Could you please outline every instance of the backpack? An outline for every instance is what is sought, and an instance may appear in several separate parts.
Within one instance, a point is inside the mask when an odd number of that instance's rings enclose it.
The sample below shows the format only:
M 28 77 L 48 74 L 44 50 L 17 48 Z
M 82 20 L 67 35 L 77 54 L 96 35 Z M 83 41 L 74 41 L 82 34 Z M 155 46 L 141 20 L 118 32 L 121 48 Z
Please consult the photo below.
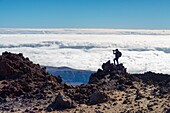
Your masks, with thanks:
M 119 50 L 118 55 L 119 58 L 120 56 L 121 58 L 122 54 Z

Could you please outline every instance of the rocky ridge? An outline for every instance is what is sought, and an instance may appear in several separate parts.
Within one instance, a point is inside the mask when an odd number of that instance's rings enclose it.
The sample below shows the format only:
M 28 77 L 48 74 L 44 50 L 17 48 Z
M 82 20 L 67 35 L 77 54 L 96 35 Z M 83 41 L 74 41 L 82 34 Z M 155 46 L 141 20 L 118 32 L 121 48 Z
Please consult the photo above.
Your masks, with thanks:
M 110 113 L 114 112 L 116 113 L 123 112 L 128 113 L 135 112 L 139 113 L 144 112 L 161 112 L 168 113 L 170 110 L 170 76 L 166 75 L 149 72 L 142 74 L 131 74 L 127 73 L 126 68 L 121 64 L 117 65 L 113 65 L 110 61 L 103 63 L 102 68 L 98 70 L 90 76 L 88 84 L 82 84 L 78 86 L 73 86 L 66 83 L 62 83 L 61 77 L 57 77 L 50 74 L 46 72 L 45 68 L 41 68 L 39 64 L 35 64 L 21 54 L 16 54 L 5 52 L 0 56 L 0 111 L 11 112 L 58 112 L 56 111 L 65 112 L 71 112 L 80 113 L 87 112 L 102 113 L 106 112 Z
M 55 94 L 57 90 L 59 90 L 63 88 L 62 81 L 61 77 L 52 76 L 45 71 L 45 68 L 41 68 L 39 64 L 35 64 L 28 59 L 30 58 L 24 58 L 22 54 L 21 53 L 17 54 L 13 54 L 8 52 L 4 52 L 0 58 L 0 103 L 1 101 L 0 107 L 0 111 L 11 109 L 13 108 L 13 106 L 9 107 L 7 104 L 6 107 L 2 106 L 9 103 L 10 104 L 16 103 L 17 104 L 16 108 L 20 109 L 28 107 L 26 107 L 30 100 L 39 100 L 43 99 L 47 101 L 48 101 L 48 97 L 50 93 Z M 19 106 L 19 104 L 20 103 L 23 105 Z M 13 111 L 17 111 L 16 109 Z M 32 105 L 29 106 L 32 107 Z

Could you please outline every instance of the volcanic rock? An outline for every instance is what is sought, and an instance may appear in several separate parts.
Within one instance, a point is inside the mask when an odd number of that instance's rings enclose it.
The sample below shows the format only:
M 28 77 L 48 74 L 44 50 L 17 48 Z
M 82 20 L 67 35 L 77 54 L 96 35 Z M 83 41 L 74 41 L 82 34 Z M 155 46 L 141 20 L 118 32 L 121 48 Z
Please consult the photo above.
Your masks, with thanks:
M 89 102 L 90 105 L 101 103 L 106 102 L 109 100 L 109 96 L 105 93 L 103 92 L 98 91 L 94 92 L 90 97 Z
M 114 65 L 113 63 L 110 63 L 110 60 L 105 63 L 104 64 L 103 62 L 102 69 L 98 69 L 98 71 L 97 72 L 92 74 L 89 79 L 89 82 L 87 83 L 92 84 L 97 84 L 100 80 L 104 78 L 108 75 L 110 75 L 110 77 L 118 75 L 126 75 L 127 74 L 126 69 L 123 65 L 123 64 Z
M 47 107 L 47 111 L 52 111 L 50 110 L 54 111 L 52 110 L 58 110 L 59 108 L 59 110 L 68 108 L 72 108 L 76 107 L 76 103 L 68 97 L 62 93 L 60 91 L 59 93 L 52 104 L 51 104 Z
M 38 65 L 40 64 L 35 64 L 27 58 L 24 57 L 21 53 L 17 54 L 15 54 L 8 52 L 4 52 L 0 57 L 0 81 L 1 85 L 0 92 L 0 97 L 4 98 L 7 97 L 14 97 L 24 95 L 30 94 L 28 95 L 35 94 L 34 92 L 41 89 L 42 90 L 44 90 L 48 88 L 46 87 L 57 88 L 51 86 L 55 86 L 53 85 L 60 87 L 62 86 L 61 81 L 61 77 L 56 77 L 46 73 L 45 69 L 42 68 Z
M 63 84 L 65 89 L 72 89 L 74 87 L 72 85 L 65 83 Z
M 102 68 L 97 70 L 98 71 L 90 75 L 89 84 L 82 84 L 78 86 L 73 86 L 66 83 L 62 84 L 62 78 L 59 76 L 54 76 L 46 72 L 46 67 L 41 68 L 39 64 L 35 64 L 27 58 L 26 58 L 21 54 L 16 54 L 5 52 L 0 56 L 0 110 L 6 112 L 12 112 L 12 108 L 16 112 L 36 112 L 41 109 L 43 113 L 44 112 L 56 110 L 55 113 L 59 110 L 63 110 L 63 112 L 75 112 L 75 107 L 78 106 L 76 109 L 80 110 L 83 109 L 83 112 L 96 112 L 96 109 L 101 110 L 104 112 L 142 112 L 140 111 L 149 112 L 169 112 L 170 84 L 170 76 L 162 74 L 150 72 L 147 72 L 143 74 L 130 74 L 126 72 L 126 68 L 121 64 L 115 65 L 109 61 L 103 63 Z M 87 106 L 85 107 L 81 106 L 82 104 Z M 66 109 L 71 108 L 73 109 Z

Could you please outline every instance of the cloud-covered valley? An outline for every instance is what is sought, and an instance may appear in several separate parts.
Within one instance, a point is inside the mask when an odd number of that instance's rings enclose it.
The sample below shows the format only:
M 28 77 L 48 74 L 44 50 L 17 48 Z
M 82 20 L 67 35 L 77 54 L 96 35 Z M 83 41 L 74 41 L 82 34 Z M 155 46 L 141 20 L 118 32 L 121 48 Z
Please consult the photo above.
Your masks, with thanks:
M 35 34 L 34 31 L 31 35 L 30 31 L 28 34 L 24 33 L 18 34 L 20 33 L 11 33 L 12 31 L 4 33 L 4 32 L 0 34 L 0 52 L 8 51 L 13 52 L 20 53 L 20 52 L 24 54 L 24 56 L 28 57 L 34 62 L 46 66 L 60 67 L 64 66 L 79 69 L 96 71 L 102 64 L 108 60 L 113 61 L 113 57 L 112 50 L 118 48 L 123 54 L 121 58 L 120 57 L 120 62 L 124 64 L 127 68 L 128 72 L 133 73 L 140 73 L 148 71 L 152 71 L 162 73 L 170 73 L 170 35 L 162 34 L 162 32 L 154 31 L 144 31 L 151 34 L 149 35 L 145 33 L 144 35 L 142 30 L 140 34 L 121 34 L 121 32 L 112 33 L 108 34 L 109 31 L 105 30 L 107 35 L 104 35 L 104 33 L 100 34 L 101 31 L 94 30 L 90 31 L 91 30 L 81 31 L 80 29 L 81 34 L 71 30 L 69 31 L 64 31 L 67 33 L 47 34 Z

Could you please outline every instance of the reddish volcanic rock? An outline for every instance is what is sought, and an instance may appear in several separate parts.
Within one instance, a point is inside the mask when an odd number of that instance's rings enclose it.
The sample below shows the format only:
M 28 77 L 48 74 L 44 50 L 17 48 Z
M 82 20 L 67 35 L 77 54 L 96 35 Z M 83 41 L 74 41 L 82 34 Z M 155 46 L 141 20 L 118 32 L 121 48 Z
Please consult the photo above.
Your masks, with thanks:
M 126 68 L 121 64 L 117 65 L 113 65 L 110 61 L 103 63 L 102 68 L 97 71 L 90 76 L 88 84 L 82 84 L 78 86 L 73 86 L 66 83 L 62 84 L 62 79 L 60 76 L 56 77 L 46 72 L 46 67 L 41 68 L 39 64 L 35 64 L 27 58 L 26 58 L 21 54 L 16 54 L 5 52 L 0 56 L 0 111 L 13 112 L 38 112 L 38 108 L 41 111 L 45 110 L 44 112 L 56 110 L 63 110 L 68 108 L 72 108 L 72 112 L 79 112 L 75 110 L 87 108 L 92 110 L 93 109 L 98 109 L 103 106 L 102 110 L 105 110 L 102 112 L 110 112 L 108 110 L 113 111 L 116 109 L 121 112 L 138 112 L 140 110 L 146 110 L 146 112 L 155 111 L 156 107 L 161 108 L 161 111 L 168 111 L 169 106 L 168 99 L 169 101 L 170 84 L 170 80 L 169 75 L 158 74 L 149 72 L 142 74 L 130 74 L 126 72 Z M 149 101 L 143 104 L 146 106 L 141 105 L 145 108 L 140 108 L 139 101 L 142 105 L 142 100 Z M 131 111 L 126 111 L 128 108 L 132 108 Z M 93 105 L 97 104 L 95 108 L 89 105 Z M 18 110 L 22 107 L 22 111 Z M 82 106 L 85 104 L 86 108 Z M 57 93 L 61 91 L 63 93 Z M 160 106 L 156 105 L 163 104 Z M 79 108 L 74 108 L 77 106 Z M 13 108 L 19 109 L 17 110 Z M 136 111 L 133 110 L 136 109 Z
M 43 90 L 48 88 L 46 87 L 50 87 L 54 89 L 58 87 L 59 90 L 61 86 L 63 85 L 61 84 L 62 80 L 61 77 L 56 77 L 49 74 L 45 71 L 45 68 L 42 68 L 38 65 L 40 64 L 35 64 L 27 58 L 24 58 L 24 57 L 21 53 L 17 54 L 10 53 L 8 52 L 4 52 L 0 58 L 0 80 L 3 87 L 0 90 L 0 96 L 3 97 L 10 96 L 8 97 L 13 97 L 23 95 L 27 93 L 34 93 L 37 89 L 39 90 Z M 52 87 L 55 86 L 57 87 Z

